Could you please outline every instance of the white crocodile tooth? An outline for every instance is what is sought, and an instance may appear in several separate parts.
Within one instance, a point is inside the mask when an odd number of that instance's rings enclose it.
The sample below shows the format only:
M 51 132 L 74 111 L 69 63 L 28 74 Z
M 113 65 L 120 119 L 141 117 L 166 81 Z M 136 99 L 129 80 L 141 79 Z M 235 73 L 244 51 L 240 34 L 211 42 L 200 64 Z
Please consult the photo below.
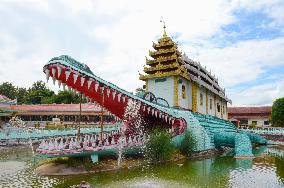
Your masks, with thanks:
M 99 83 L 96 83 L 95 86 L 95 91 L 97 92 L 99 85 Z
M 92 84 L 92 80 L 88 80 L 87 83 L 88 89 L 90 89 L 90 85 Z
M 74 84 L 75 84 L 79 75 L 78 75 L 74 73 L 73 76 Z
M 109 98 L 110 93 L 110 89 L 108 87 L 106 91 L 107 91 L 107 95 Z
M 115 98 L 116 92 L 115 89 L 112 93 L 113 101 Z
M 43 72 L 45 72 L 47 81 L 48 82 L 50 74 L 50 73 L 49 69 L 47 69 Z
M 122 99 L 123 103 L 125 103 L 125 98 L 127 97 L 123 96 Z
M 102 93 L 103 93 L 105 88 L 104 87 L 103 85 L 102 87 L 100 87 Z
M 61 70 L 63 70 L 58 66 L 57 65 L 58 74 L 58 78 L 59 78 L 61 74 Z
M 152 109 L 152 117 L 154 115 L 155 111 L 155 109 Z
M 52 77 L 55 77 L 56 69 L 54 68 L 52 68 Z
M 118 102 L 120 102 L 121 96 L 123 94 L 119 93 L 117 96 L 118 100 Z
M 63 89 L 64 90 L 66 90 L 66 83 L 62 83 Z
M 65 73 L 66 81 L 67 81 L 70 75 L 71 71 L 67 71 L 66 69 Z
M 146 106 L 143 106 L 143 112 L 145 112 L 146 108 Z
M 85 80 L 85 78 L 83 77 L 81 77 L 81 87 L 83 87 Z
M 155 111 L 155 116 L 157 119 L 158 114 L 157 116 L 157 111 Z
M 90 100 L 88 96 L 86 96 L 86 100 L 88 104 Z
M 53 85 L 55 85 L 56 79 L 53 77 L 52 76 L 53 81 Z
M 61 86 L 61 82 L 62 81 L 58 80 L 58 85 L 60 89 Z

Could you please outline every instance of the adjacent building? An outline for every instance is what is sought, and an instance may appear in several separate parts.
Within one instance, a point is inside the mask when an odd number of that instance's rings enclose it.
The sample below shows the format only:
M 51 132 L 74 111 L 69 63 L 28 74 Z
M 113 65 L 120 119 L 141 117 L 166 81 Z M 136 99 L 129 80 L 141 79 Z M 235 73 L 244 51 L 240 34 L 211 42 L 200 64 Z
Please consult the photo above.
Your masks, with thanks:
M 145 81 L 145 90 L 152 93 L 157 97 L 165 99 L 171 107 L 180 108 L 204 114 L 209 114 L 220 118 L 227 119 L 227 102 L 232 102 L 225 96 L 225 89 L 221 88 L 218 83 L 218 79 L 198 63 L 190 59 L 184 54 L 182 55 L 178 48 L 176 43 L 169 37 L 167 35 L 164 26 L 164 32 L 162 38 L 158 39 L 157 43 L 153 43 L 154 51 L 149 51 L 149 56 L 152 58 L 146 58 L 146 66 L 144 66 L 144 75 L 140 74 L 140 80 Z
M 261 127 L 270 126 L 270 120 L 272 109 L 272 107 L 270 106 L 263 106 L 259 107 L 229 107 L 228 110 L 228 117 L 231 122 L 232 122 L 237 126 L 243 126 L 254 125 L 258 127 Z
M 79 120 L 83 123 L 99 123 L 101 119 L 102 114 L 105 122 L 110 122 L 114 121 L 114 116 L 109 113 L 103 109 L 97 104 L 91 103 L 93 104 L 82 104 L 80 109 L 80 104 L 52 104 L 30 105 L 11 105 L 11 109 L 17 111 L 16 115 L 24 121 L 29 122 L 51 122 L 56 119 L 62 122 L 79 122 Z M 81 116 L 81 120 L 80 119 Z

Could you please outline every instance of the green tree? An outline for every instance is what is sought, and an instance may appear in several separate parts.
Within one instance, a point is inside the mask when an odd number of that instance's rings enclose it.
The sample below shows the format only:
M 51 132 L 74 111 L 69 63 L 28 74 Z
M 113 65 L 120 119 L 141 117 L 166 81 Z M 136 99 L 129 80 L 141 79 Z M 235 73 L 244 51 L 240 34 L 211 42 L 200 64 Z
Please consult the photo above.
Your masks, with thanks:
M 31 88 L 29 89 L 34 90 L 49 90 L 46 85 L 42 80 L 41 80 L 34 82 Z
M 16 87 L 11 83 L 9 82 L 5 82 L 1 84 L 0 87 L 0 94 L 5 96 L 9 98 L 10 99 L 15 99 L 16 97 L 17 91 Z
M 44 82 L 42 81 L 38 81 L 34 83 L 33 83 L 32 87 L 28 89 L 28 92 L 26 97 L 25 98 L 25 102 L 28 104 L 42 104 L 42 100 L 45 99 L 47 100 L 48 97 L 52 97 L 54 94 L 54 92 L 47 88 Z
M 284 127 L 284 97 L 282 98 L 277 99 L 273 102 L 272 111 L 271 119 L 272 121 L 272 125 L 278 127 Z
M 80 98 L 79 95 L 75 95 L 74 92 L 67 90 L 62 90 L 64 91 L 59 91 L 55 98 L 55 103 L 60 104 L 65 104 L 78 103 L 80 102 Z
M 27 96 L 27 89 L 22 87 L 17 87 L 17 94 L 16 95 L 17 99 L 17 103 L 20 104 L 24 104 L 26 96 Z
M 42 97 L 41 102 L 41 104 L 54 104 L 56 99 L 56 95 L 54 94 L 50 96 L 48 96 Z

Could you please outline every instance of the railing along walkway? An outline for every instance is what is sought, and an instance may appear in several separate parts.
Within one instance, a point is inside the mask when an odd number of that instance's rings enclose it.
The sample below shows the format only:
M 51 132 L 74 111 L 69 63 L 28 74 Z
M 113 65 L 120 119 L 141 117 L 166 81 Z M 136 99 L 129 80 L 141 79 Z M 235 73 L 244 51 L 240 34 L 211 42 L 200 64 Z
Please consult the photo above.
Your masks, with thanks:
M 268 127 L 264 127 L 266 128 L 257 128 L 253 129 L 247 128 L 239 128 L 239 130 L 241 130 L 253 133 L 260 134 L 275 135 L 283 135 L 284 137 L 284 128 Z

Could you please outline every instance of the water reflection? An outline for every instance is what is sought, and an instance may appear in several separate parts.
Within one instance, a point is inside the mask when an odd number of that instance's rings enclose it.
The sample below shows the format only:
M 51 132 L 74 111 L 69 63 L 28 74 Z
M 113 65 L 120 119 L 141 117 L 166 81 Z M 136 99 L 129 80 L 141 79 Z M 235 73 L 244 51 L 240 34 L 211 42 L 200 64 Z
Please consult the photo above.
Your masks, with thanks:
M 88 175 L 83 175 L 55 178 L 57 177 L 41 177 L 37 176 L 33 173 L 32 162 L 32 155 L 28 151 L 6 154 L 4 155 L 0 154 L 0 180 L 0 187 L 28 187 L 57 187 L 61 188 L 80 183 L 82 180 L 87 181 L 97 187 L 186 187 L 284 187 L 284 157 L 266 155 L 272 152 L 271 148 L 261 147 L 254 151 L 258 157 L 248 160 L 235 159 L 231 156 L 223 156 L 201 160 L 188 160 L 181 162 L 173 162 L 165 164 L 155 165 L 149 165 L 141 168 L 133 169 L 123 169 L 118 172 L 104 172 Z M 283 149 L 272 148 L 274 152 L 282 153 Z

